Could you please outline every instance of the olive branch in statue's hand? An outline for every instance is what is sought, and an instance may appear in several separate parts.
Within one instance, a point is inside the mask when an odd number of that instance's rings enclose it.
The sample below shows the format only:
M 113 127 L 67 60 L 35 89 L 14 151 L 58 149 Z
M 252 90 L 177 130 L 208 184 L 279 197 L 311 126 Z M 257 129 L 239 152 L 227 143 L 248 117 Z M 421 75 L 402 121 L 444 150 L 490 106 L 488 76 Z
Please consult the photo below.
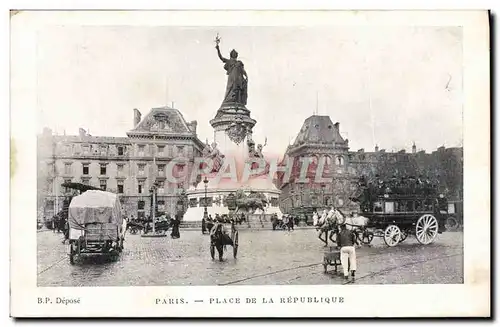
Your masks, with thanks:
M 215 48 L 218 49 L 219 49 L 219 44 L 221 39 L 218 33 L 217 34 L 214 41 L 216 44 Z

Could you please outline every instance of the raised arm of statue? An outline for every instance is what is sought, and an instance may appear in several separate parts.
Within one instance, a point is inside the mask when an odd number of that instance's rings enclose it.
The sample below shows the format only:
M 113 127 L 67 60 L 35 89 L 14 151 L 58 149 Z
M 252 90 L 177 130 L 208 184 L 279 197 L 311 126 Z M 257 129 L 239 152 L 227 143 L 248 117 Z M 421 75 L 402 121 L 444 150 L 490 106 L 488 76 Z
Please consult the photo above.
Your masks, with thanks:
M 225 63 L 229 60 L 228 59 L 223 57 L 220 51 L 220 49 L 218 45 L 216 45 L 216 48 L 218 56 L 223 63 Z

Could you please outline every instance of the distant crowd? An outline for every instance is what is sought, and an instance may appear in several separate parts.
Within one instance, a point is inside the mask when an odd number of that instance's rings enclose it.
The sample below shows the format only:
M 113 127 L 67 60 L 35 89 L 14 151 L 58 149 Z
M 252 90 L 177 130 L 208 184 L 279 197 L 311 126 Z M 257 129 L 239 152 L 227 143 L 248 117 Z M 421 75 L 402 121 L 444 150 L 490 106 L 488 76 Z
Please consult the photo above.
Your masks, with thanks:
M 439 182 L 436 180 L 432 180 L 421 175 L 417 177 L 413 176 L 404 176 L 399 178 L 394 175 L 388 179 L 382 179 L 378 174 L 373 179 L 369 180 L 366 176 L 361 176 L 357 184 L 363 189 L 367 189 L 372 194 L 378 195 L 389 194 L 411 194 L 430 195 L 438 193 Z

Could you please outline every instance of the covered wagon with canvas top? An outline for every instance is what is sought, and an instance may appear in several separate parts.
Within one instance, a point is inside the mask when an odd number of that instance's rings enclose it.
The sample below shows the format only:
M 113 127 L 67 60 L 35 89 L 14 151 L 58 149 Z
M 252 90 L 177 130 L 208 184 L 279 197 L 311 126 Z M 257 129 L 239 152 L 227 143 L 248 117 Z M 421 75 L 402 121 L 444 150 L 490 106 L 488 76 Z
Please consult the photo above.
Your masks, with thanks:
M 69 248 L 68 248 L 70 263 L 74 264 L 74 257 L 89 254 L 111 255 L 115 260 L 122 251 L 126 228 L 126 222 L 123 218 L 120 202 L 118 196 L 113 193 L 97 190 L 89 190 L 73 198 L 69 206 L 68 214 L 69 234 Z

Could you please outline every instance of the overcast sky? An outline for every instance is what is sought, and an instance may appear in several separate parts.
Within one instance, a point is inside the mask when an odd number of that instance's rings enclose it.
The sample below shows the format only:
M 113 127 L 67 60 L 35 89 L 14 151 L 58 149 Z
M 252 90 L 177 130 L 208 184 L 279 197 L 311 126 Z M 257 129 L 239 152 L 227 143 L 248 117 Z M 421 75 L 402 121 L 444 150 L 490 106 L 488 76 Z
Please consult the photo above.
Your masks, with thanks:
M 248 107 L 257 123 L 254 129 L 254 140 L 261 142 L 268 137 L 268 151 L 282 153 L 300 130 L 304 120 L 316 111 L 321 115 L 329 115 L 334 123 L 339 122 L 342 135 L 349 139 L 351 150 L 362 148 L 372 151 L 376 143 L 389 151 L 403 148 L 410 149 L 414 140 L 419 149 L 434 150 L 439 146 L 459 146 L 462 139 L 462 32 L 460 28 L 408 27 L 375 27 L 365 28 L 329 26 L 319 27 L 185 27 L 61 27 L 44 28 L 39 34 L 38 52 L 38 128 L 51 127 L 59 133 L 77 134 L 79 126 L 88 129 L 92 135 L 122 136 L 133 127 L 133 108 L 137 108 L 145 115 L 153 107 L 162 106 L 173 101 L 187 121 L 197 120 L 199 139 L 212 138 L 213 132 L 209 122 L 216 114 L 225 93 L 226 76 L 222 64 L 217 57 L 213 39 L 218 31 L 222 39 L 220 47 L 226 58 L 233 47 L 238 51 L 249 76 Z

